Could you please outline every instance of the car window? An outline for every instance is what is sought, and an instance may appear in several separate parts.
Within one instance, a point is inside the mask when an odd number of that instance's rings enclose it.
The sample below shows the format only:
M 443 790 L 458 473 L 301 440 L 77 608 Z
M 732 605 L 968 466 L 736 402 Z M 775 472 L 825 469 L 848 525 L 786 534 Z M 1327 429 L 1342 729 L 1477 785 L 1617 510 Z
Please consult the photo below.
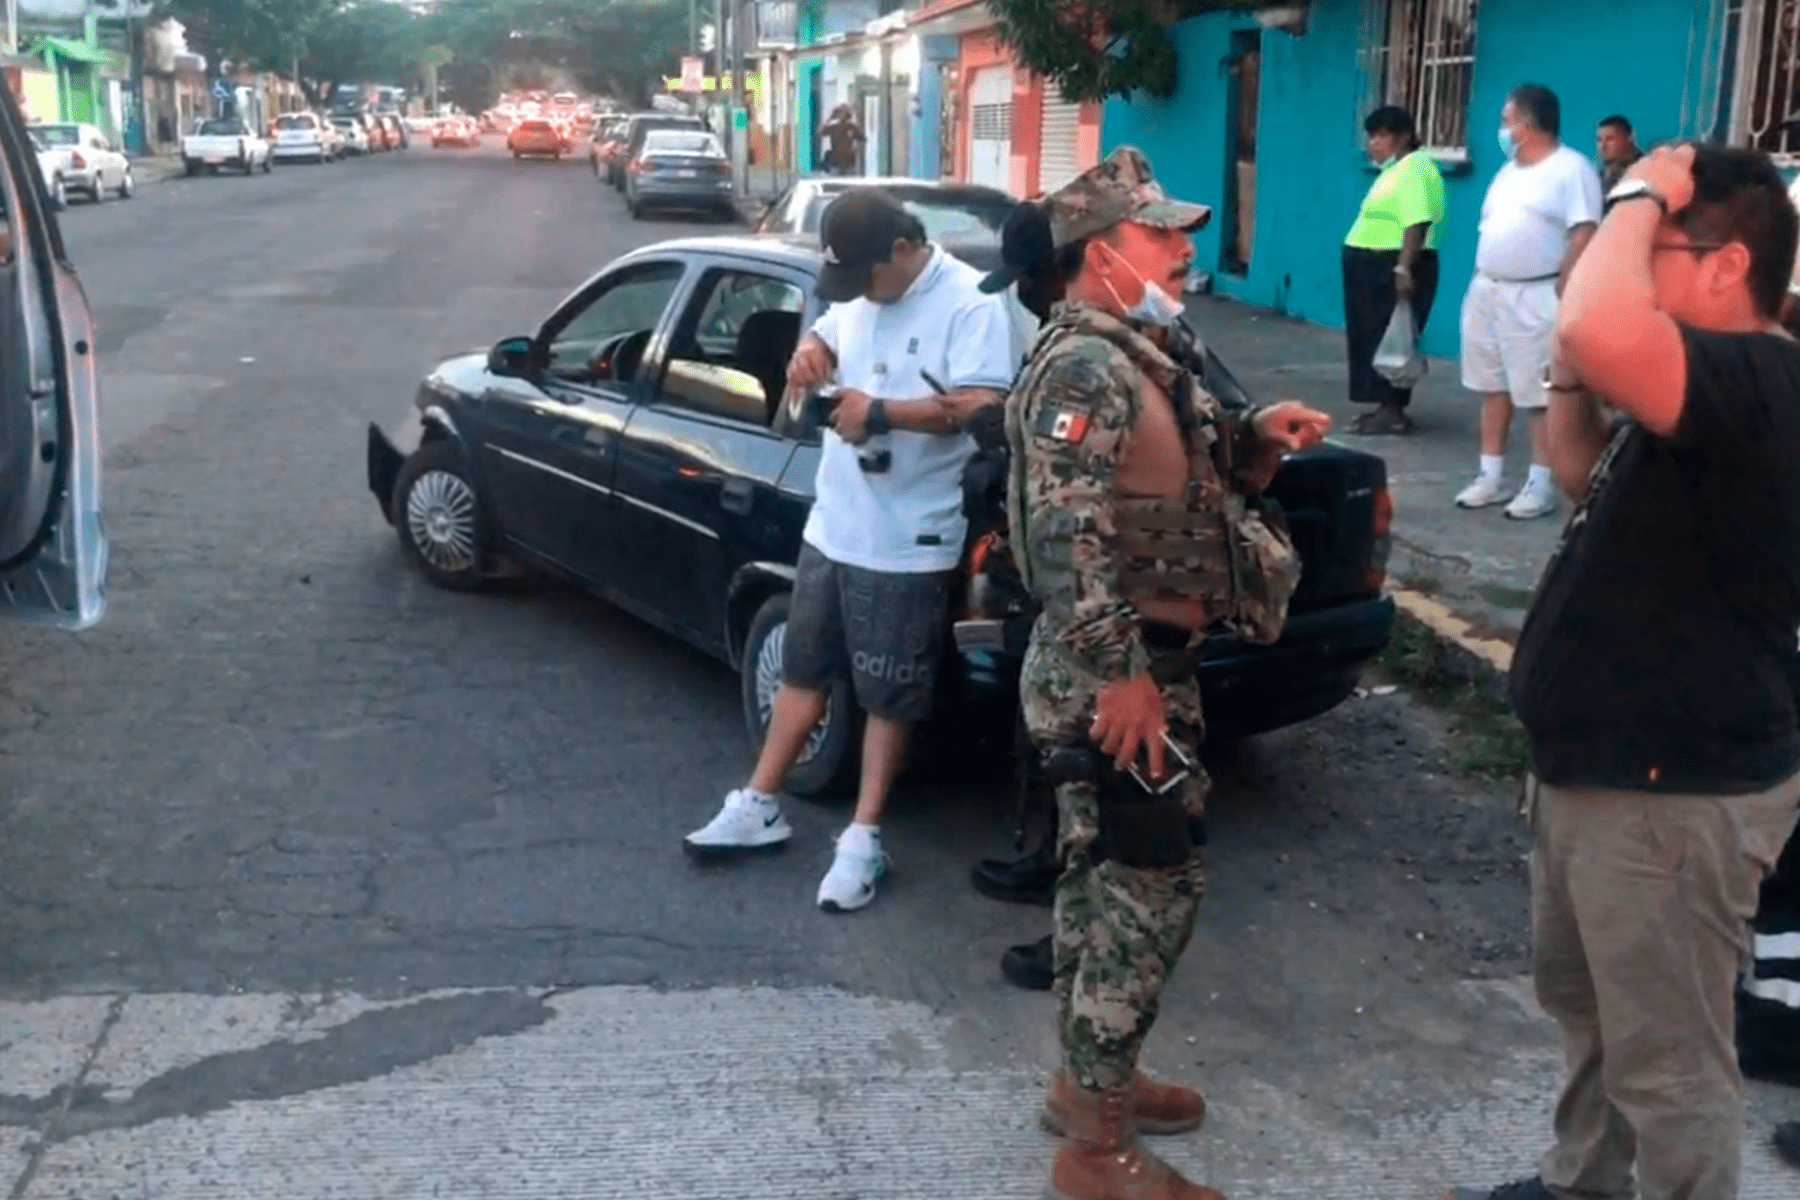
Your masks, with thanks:
M 807 298 L 803 288 L 788 280 L 741 269 L 717 268 L 706 272 L 677 328 L 659 398 L 704 412 L 766 424 L 775 412 L 784 391 L 786 366 L 797 342 Z
M 656 131 L 646 137 L 643 147 L 644 154 L 658 153 L 714 154 L 723 157 L 723 151 L 713 134 L 697 131 Z
M 34 131 L 47 146 L 74 146 L 80 143 L 79 133 L 76 127 L 64 125 L 45 125 L 35 127 Z
M 562 313 L 546 347 L 546 365 L 552 375 L 577 382 L 592 382 L 603 378 L 625 383 L 632 378 L 645 345 L 665 311 L 684 271 L 680 262 L 635 264 L 609 277 L 573 314 Z
M 290 114 L 278 118 L 276 125 L 277 130 L 312 130 L 315 126 L 314 118 L 306 114 Z
M 203 122 L 198 132 L 203 136 L 238 136 L 244 132 L 238 122 L 218 120 Z

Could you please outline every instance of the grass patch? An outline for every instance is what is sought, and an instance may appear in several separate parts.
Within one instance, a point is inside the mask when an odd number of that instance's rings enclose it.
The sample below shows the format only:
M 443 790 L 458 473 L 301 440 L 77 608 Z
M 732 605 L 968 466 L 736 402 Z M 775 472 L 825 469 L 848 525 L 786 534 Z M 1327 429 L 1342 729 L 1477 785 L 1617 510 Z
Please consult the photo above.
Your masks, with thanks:
M 1443 582 L 1440 578 L 1425 574 L 1401 574 L 1396 577 L 1396 581 L 1402 586 L 1416 593 L 1427 596 L 1435 596 L 1443 590 Z
M 1423 625 L 1402 615 L 1395 625 L 1391 641 L 1374 663 L 1382 675 L 1450 718 L 1452 739 L 1448 765 L 1456 774 L 1477 779 L 1505 781 L 1521 778 L 1529 768 L 1528 744 L 1523 729 L 1507 702 L 1481 687 L 1477 681 L 1445 668 L 1443 647 Z
M 1503 585 L 1483 584 L 1475 589 L 1478 595 L 1496 607 L 1518 611 L 1523 611 L 1529 609 L 1534 593 L 1529 589 L 1522 589 Z

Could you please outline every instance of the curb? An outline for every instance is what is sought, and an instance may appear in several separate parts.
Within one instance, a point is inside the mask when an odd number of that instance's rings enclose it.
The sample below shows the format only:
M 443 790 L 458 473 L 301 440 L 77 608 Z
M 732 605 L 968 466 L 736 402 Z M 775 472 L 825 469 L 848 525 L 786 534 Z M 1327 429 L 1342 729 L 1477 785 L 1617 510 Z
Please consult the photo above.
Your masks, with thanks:
M 1392 587 L 1389 594 L 1396 604 L 1396 621 L 1409 623 L 1425 632 L 1435 643 L 1434 667 L 1448 677 L 1473 683 L 1481 692 L 1509 704 L 1507 683 L 1515 647 L 1505 639 L 1483 631 L 1439 600 L 1408 588 Z

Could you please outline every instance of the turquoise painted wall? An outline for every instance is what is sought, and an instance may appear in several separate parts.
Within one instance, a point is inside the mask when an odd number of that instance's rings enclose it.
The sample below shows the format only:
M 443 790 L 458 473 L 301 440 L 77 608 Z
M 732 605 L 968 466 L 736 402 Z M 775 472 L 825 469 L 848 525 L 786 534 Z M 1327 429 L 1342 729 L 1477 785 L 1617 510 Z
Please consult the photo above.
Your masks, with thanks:
M 1505 93 L 1520 82 L 1544 83 L 1560 94 L 1565 142 L 1592 156 L 1594 126 L 1607 113 L 1622 112 L 1635 123 L 1641 145 L 1693 131 L 1701 92 L 1717 84 L 1697 64 L 1717 58 L 1717 46 L 1708 46 L 1708 0 L 1636 0 L 1630 21 L 1619 21 L 1615 0 L 1484 0 L 1480 7 L 1470 117 L 1470 162 L 1456 175 L 1447 167 L 1448 214 L 1441 243 L 1443 278 L 1424 340 L 1429 353 L 1456 355 L 1458 308 L 1472 271 L 1480 199 L 1502 159 L 1495 137 Z M 1196 238 L 1200 264 L 1215 273 L 1215 291 L 1330 326 L 1343 324 L 1340 246 L 1372 177 L 1361 147 L 1356 45 L 1360 27 L 1359 0 L 1314 0 L 1309 32 L 1298 37 L 1273 30 L 1262 35 L 1255 240 L 1246 277 L 1219 274 L 1221 214 Z M 1241 15 L 1215 14 L 1182 22 L 1174 31 L 1179 55 L 1179 88 L 1170 100 L 1111 100 L 1104 106 L 1102 150 L 1130 142 L 1145 150 L 1172 194 L 1219 206 L 1225 193 L 1228 76 L 1221 67 L 1235 30 L 1256 27 Z

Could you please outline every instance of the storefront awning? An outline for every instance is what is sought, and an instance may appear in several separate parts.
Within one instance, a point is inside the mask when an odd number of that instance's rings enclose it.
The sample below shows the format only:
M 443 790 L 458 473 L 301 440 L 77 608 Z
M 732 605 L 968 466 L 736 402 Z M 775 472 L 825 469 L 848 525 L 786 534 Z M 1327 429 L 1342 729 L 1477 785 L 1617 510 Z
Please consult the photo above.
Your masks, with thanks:
M 52 36 L 43 36 L 32 47 L 34 54 L 53 53 L 58 57 L 75 62 L 97 65 L 111 64 L 115 58 L 110 51 L 71 39 Z

